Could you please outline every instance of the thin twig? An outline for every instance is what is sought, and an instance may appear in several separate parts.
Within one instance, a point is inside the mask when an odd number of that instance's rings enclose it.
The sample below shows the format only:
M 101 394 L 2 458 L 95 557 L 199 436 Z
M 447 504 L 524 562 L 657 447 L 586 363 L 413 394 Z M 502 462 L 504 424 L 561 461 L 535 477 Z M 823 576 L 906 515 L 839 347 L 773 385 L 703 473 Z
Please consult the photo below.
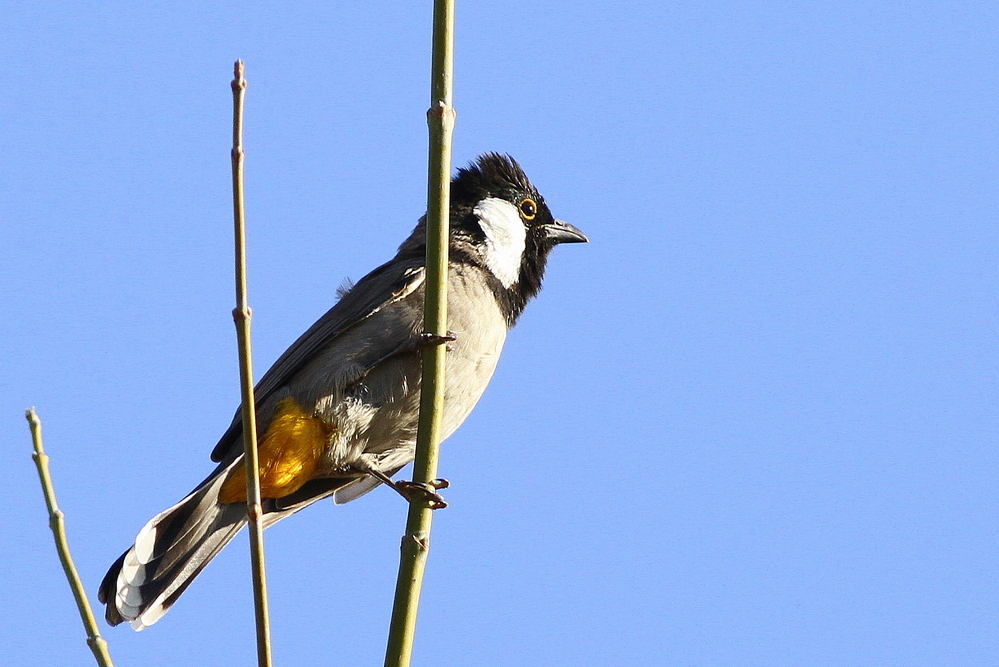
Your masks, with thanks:
M 30 425 L 34 449 L 32 456 L 37 468 L 49 515 L 49 524 L 53 534 L 59 558 L 75 599 L 87 636 L 87 643 L 93 653 L 97 663 L 102 667 L 113 667 L 107 643 L 100 633 L 81 581 L 71 556 L 66 535 L 64 515 L 57 505 L 54 489 L 49 470 L 49 457 L 44 453 L 41 423 L 34 408 L 26 410 L 26 418 Z
M 252 312 L 248 305 L 247 292 L 245 226 L 243 194 L 243 172 L 244 152 L 242 144 L 243 105 L 247 84 L 244 77 L 244 61 L 237 60 L 234 67 L 234 79 L 231 84 L 233 95 L 233 133 L 232 164 L 235 246 L 236 296 L 237 307 L 232 311 L 238 338 L 242 408 L 242 422 L 244 445 L 244 466 L 246 474 L 247 512 L 249 526 L 258 666 L 271 667 L 271 648 L 263 538 L 262 515 L 250 331 Z
M 453 65 L 454 0 L 435 0 L 434 11 L 431 106 L 427 113 L 430 137 L 429 146 L 426 280 L 424 328 L 427 333 L 438 336 L 447 336 L 447 291 L 451 144 L 455 115 L 452 105 Z M 405 536 L 402 541 L 400 563 L 385 661 L 386 667 L 408 667 L 411 660 L 419 599 L 428 555 L 433 511 L 428 500 L 414 493 L 410 503 Z M 416 483 L 427 484 L 436 478 L 443 418 L 445 345 L 430 345 L 423 352 L 420 415 L 413 478 Z

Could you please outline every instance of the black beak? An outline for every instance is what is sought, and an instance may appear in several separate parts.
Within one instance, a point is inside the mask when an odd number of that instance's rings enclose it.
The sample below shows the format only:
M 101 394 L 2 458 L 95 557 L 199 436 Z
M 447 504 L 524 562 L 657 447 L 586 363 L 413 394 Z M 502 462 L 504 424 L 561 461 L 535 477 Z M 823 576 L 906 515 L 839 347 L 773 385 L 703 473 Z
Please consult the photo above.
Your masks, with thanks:
M 555 219 L 551 224 L 544 225 L 546 238 L 557 244 L 564 243 L 585 243 L 589 241 L 584 233 L 574 226 L 564 221 Z

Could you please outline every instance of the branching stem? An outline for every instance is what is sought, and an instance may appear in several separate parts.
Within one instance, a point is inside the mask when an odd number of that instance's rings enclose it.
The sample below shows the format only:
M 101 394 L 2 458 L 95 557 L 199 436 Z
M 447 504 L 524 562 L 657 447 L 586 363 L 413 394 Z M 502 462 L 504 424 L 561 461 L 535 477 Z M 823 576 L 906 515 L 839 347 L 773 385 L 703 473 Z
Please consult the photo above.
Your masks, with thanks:
M 107 643 L 100 633 L 85 591 L 71 556 L 66 535 L 64 516 L 57 503 L 49 469 L 49 457 L 44 453 L 41 423 L 33 407 L 25 412 L 30 426 L 34 450 L 32 456 L 37 468 L 49 516 L 49 524 L 53 534 L 59 558 L 75 599 L 79 613 L 87 634 L 87 643 L 100 667 L 113 667 Z

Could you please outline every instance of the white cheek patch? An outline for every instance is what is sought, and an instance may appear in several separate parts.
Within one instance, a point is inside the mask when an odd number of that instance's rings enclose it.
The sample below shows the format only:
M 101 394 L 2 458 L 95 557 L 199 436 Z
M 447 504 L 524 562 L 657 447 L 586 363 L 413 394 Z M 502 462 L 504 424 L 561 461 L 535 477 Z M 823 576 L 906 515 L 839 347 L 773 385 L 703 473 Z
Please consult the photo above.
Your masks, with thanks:
M 526 240 L 526 228 L 519 215 L 517 208 L 510 202 L 497 198 L 485 198 L 474 209 L 485 237 L 483 255 L 486 265 L 505 287 L 509 288 L 518 281 Z

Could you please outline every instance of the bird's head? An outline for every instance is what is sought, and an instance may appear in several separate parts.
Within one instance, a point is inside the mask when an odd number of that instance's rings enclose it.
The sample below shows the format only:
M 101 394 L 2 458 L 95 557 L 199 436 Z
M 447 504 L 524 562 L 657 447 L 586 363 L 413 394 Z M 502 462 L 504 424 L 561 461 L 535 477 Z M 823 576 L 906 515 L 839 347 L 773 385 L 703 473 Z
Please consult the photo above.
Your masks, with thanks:
M 528 302 L 540 289 L 549 253 L 558 243 L 588 243 L 587 237 L 575 226 L 554 218 L 544 199 L 512 157 L 495 153 L 485 153 L 458 172 L 451 182 L 450 197 L 450 260 L 475 264 L 484 269 L 503 308 L 509 325 L 514 324 Z M 426 222 L 425 215 L 399 250 L 399 256 L 420 257 L 425 256 Z
M 514 159 L 505 155 L 487 152 L 467 167 L 460 169 L 451 184 L 451 212 L 452 250 L 463 249 L 495 277 L 508 304 L 508 319 L 515 320 L 529 300 L 539 291 L 549 253 L 557 244 L 588 242 L 587 237 L 575 226 L 554 218 L 546 202 Z

